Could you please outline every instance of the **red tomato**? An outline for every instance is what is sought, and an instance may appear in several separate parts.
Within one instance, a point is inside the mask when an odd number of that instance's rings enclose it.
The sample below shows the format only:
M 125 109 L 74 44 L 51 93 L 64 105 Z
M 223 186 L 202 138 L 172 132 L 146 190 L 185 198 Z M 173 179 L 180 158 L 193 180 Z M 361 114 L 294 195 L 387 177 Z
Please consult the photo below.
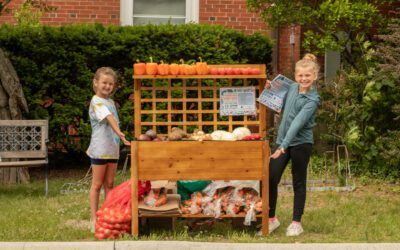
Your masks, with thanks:
M 251 68 L 250 73 L 250 74 L 255 75 L 259 75 L 260 73 L 260 69 L 258 68 Z
M 249 73 L 249 68 L 241 68 L 241 74 L 246 75 L 250 74 Z
M 229 67 L 225 69 L 226 74 L 229 75 L 233 75 L 233 71 L 234 73 L 233 68 Z
M 218 74 L 221 75 L 225 75 L 226 73 L 226 69 L 224 68 L 218 68 Z
M 213 75 L 217 75 L 218 73 L 218 69 L 216 68 L 211 68 L 210 70 L 210 74 Z
M 242 74 L 241 73 L 241 68 L 233 68 L 233 74 L 238 75 Z

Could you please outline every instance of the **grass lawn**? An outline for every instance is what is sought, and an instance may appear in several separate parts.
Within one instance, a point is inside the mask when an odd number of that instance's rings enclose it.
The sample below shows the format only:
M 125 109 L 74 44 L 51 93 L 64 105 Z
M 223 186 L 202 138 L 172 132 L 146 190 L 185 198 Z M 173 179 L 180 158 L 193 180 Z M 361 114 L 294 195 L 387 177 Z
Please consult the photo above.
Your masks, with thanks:
M 175 231 L 152 226 L 144 227 L 139 240 L 179 240 L 202 241 L 247 242 L 269 242 L 273 243 L 298 242 L 308 243 L 347 242 L 400 242 L 400 191 L 399 184 L 390 184 L 375 181 L 367 185 L 357 185 L 356 191 L 348 192 L 325 191 L 321 192 L 308 192 L 307 202 L 303 222 L 305 233 L 299 237 L 291 238 L 285 236 L 286 227 L 290 223 L 293 197 L 292 192 L 288 191 L 281 192 L 278 202 L 278 210 L 277 214 L 281 222 L 281 227 L 268 237 L 262 238 L 255 236 L 257 230 L 255 226 L 244 227 L 239 219 L 231 220 L 217 220 L 213 226 L 202 226 L 196 230 L 189 231 L 185 220 L 178 219 Z M 63 183 L 75 181 L 84 176 L 85 170 L 77 172 L 58 171 L 57 176 L 50 176 L 49 197 L 45 198 L 43 188 L 44 184 L 42 179 L 34 178 L 31 184 L 27 185 L 7 186 L 0 186 L 0 241 L 95 241 L 94 236 L 87 229 L 89 214 L 88 194 L 80 193 L 60 194 Z M 137 239 L 128 235 L 121 240 L 132 240 Z

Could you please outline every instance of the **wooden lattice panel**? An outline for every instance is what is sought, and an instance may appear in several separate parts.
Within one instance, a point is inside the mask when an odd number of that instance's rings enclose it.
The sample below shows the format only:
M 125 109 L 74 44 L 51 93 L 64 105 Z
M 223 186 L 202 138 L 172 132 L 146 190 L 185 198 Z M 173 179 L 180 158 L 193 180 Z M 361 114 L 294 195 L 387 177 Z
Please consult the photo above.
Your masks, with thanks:
M 135 136 L 136 138 L 147 130 L 152 129 L 159 134 L 166 134 L 171 131 L 172 127 L 179 127 L 190 133 L 196 128 L 204 131 L 208 133 L 220 129 L 230 131 L 237 127 L 249 127 L 254 132 L 258 133 L 262 136 L 266 136 L 266 110 L 264 106 L 256 103 L 257 109 L 257 115 L 253 116 L 220 116 L 219 105 L 219 91 L 221 87 L 241 87 L 254 86 L 256 89 L 256 98 L 264 87 L 266 76 L 266 69 L 265 65 L 210 65 L 210 67 L 218 68 L 222 67 L 243 68 L 247 67 L 260 69 L 260 75 L 171 75 L 167 76 L 153 75 L 134 75 L 134 92 L 135 98 L 134 105 Z
M 48 139 L 48 121 L 44 120 L 0 120 L 0 162 L 2 157 L 7 158 L 28 158 L 47 157 L 47 147 L 46 143 Z

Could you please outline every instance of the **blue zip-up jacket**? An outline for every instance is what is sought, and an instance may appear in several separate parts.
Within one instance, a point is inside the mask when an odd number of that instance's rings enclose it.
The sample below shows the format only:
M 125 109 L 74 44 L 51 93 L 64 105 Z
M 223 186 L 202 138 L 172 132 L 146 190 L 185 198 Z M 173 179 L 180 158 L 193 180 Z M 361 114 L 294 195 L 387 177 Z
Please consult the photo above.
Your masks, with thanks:
M 282 148 L 286 149 L 290 146 L 293 146 L 305 143 L 313 143 L 313 128 L 317 109 L 320 102 L 320 97 L 316 90 L 312 89 L 304 94 L 299 94 L 299 83 L 293 83 L 289 89 L 285 101 L 283 115 L 278 131 L 277 144 Z

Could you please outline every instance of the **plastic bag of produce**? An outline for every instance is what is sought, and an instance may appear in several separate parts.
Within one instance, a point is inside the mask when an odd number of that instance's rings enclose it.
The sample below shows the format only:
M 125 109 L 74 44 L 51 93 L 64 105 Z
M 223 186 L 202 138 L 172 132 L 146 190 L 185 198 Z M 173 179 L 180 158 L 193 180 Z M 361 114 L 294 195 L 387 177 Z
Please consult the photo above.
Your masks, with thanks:
M 150 189 L 152 190 L 144 197 L 144 202 L 147 206 L 154 207 L 158 207 L 167 203 L 167 196 L 166 189 L 164 188 L 158 188 L 154 189 Z
M 203 192 L 207 195 L 211 197 L 213 197 L 215 193 L 218 189 L 221 189 L 227 187 L 233 187 L 238 189 L 249 188 L 253 189 L 259 193 L 260 187 L 259 181 L 247 180 L 236 180 L 228 181 L 219 180 L 215 181 L 212 181 L 208 186 L 203 189 Z
M 252 202 L 250 205 L 250 207 L 246 214 L 245 219 L 243 224 L 247 226 L 250 226 L 251 224 L 251 222 L 256 221 L 256 214 L 254 209 L 255 205 L 255 202 Z
M 211 181 L 205 180 L 185 180 L 181 181 L 177 181 L 177 190 L 181 197 L 181 200 L 184 201 L 190 199 L 192 194 L 195 192 L 202 191 L 205 187 L 211 183 Z

